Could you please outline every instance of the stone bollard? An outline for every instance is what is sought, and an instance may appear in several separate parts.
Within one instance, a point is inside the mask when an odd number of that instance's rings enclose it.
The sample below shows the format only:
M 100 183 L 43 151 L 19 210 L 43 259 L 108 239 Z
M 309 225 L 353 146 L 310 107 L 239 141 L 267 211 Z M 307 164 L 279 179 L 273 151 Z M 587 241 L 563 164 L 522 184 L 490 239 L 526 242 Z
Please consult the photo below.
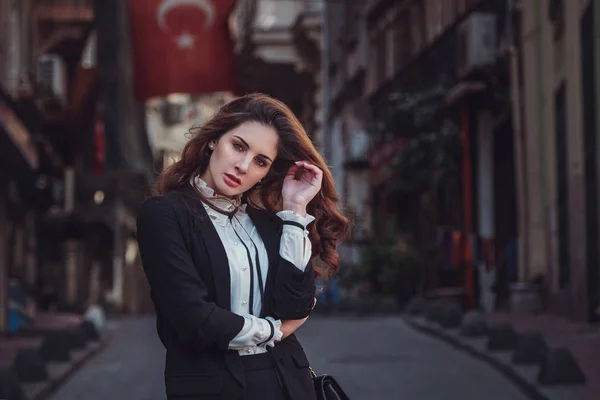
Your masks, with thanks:
M 13 369 L 9 368 L 0 368 L 0 399 L 15 400 L 24 400 L 25 398 L 21 385 L 17 376 Z
M 406 312 L 410 315 L 415 316 L 422 315 L 426 310 L 427 306 L 426 301 L 422 298 L 413 298 L 406 307 Z
M 516 364 L 523 365 L 532 365 L 541 364 L 545 357 L 548 351 L 548 347 L 542 334 L 538 332 L 533 332 L 529 333 L 525 333 L 518 335 L 517 343 L 512 361 Z
M 487 345 L 487 349 L 492 351 L 497 350 L 499 351 L 504 350 L 514 350 L 517 343 L 517 335 L 513 328 L 508 324 L 499 324 L 501 325 L 490 326 L 488 334 L 489 339 Z
M 447 329 L 452 329 L 457 328 L 460 326 L 462 318 L 462 309 L 457 305 L 452 304 L 442 307 L 442 313 L 440 322 L 441 326 Z
M 43 381 L 48 379 L 48 373 L 44 362 L 41 357 L 40 352 L 36 349 L 23 349 L 18 351 L 17 355 L 14 362 L 14 366 L 15 372 L 20 382 L 26 382 L 30 383 Z
M 70 341 L 70 335 L 63 331 L 50 331 L 45 333 L 40 350 L 40 355 L 44 361 L 65 362 L 70 361 L 70 351 L 71 347 L 69 343 Z
M 106 324 L 106 315 L 103 308 L 98 305 L 90 305 L 83 316 L 83 320 L 92 322 L 95 326 L 97 331 L 102 333 L 105 328 Z
M 100 335 L 94 323 L 90 321 L 82 321 L 80 325 L 80 329 L 86 339 L 92 341 L 96 341 L 100 339 Z
M 538 383 L 545 385 L 576 384 L 586 384 L 586 379 L 585 375 L 580 368 L 577 362 L 568 349 L 562 348 L 556 348 L 548 351 L 542 363 L 538 377 Z
M 86 337 L 84 333 L 81 329 L 75 328 L 71 328 L 66 331 L 69 337 L 69 345 L 72 350 L 83 350 L 86 346 Z
M 427 305 L 425 315 L 426 319 L 431 322 L 439 323 L 443 318 L 444 309 L 444 305 L 439 302 L 435 301 L 436 302 L 429 302 Z
M 468 311 L 464 316 L 461 323 L 460 332 L 462 336 L 471 337 L 482 337 L 488 335 L 488 326 L 486 321 L 483 315 L 476 311 Z

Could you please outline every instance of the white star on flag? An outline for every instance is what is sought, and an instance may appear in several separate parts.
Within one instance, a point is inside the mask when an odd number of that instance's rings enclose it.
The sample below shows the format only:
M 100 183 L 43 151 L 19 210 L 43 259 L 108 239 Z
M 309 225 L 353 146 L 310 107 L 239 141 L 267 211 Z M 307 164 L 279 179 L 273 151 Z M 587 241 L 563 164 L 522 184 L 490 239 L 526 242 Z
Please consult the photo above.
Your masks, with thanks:
M 187 32 L 183 33 L 177 37 L 176 41 L 177 43 L 177 47 L 180 49 L 186 49 L 193 48 L 196 38 L 192 35 Z

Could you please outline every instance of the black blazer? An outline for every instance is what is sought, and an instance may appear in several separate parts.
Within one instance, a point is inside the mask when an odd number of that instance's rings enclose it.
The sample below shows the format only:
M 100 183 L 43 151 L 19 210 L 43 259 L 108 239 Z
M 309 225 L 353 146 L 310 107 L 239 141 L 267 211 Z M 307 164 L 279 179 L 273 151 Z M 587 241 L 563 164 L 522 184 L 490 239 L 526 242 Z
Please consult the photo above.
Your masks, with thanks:
M 242 363 L 237 351 L 228 350 L 228 344 L 242 329 L 244 318 L 230 311 L 230 279 L 228 261 L 224 247 L 201 201 L 195 196 L 192 187 L 187 185 L 182 189 L 147 199 L 138 211 L 137 234 L 143 267 L 151 289 L 151 296 L 156 308 L 158 334 L 166 350 L 165 382 L 167 397 L 188 396 L 195 399 L 245 399 L 245 381 Z M 263 315 L 283 320 L 304 318 L 310 313 L 315 295 L 315 280 L 313 267 L 308 266 L 303 272 L 279 255 L 281 220 L 272 213 L 247 206 L 247 211 L 265 244 L 269 258 L 269 271 L 266 281 L 263 303 Z M 293 400 L 314 399 L 308 365 L 308 361 L 301 345 L 293 334 L 269 350 Z

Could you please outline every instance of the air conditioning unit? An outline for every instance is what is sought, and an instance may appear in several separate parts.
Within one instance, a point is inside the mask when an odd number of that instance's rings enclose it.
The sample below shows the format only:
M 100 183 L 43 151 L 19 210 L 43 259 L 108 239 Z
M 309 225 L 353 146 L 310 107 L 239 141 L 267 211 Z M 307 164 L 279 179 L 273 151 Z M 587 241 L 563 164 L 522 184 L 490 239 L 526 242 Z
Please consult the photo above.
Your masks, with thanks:
M 492 64 L 496 61 L 497 51 L 497 36 L 496 17 L 493 13 L 475 12 L 468 17 L 458 28 L 458 60 L 457 71 L 460 79 L 464 77 L 473 71 Z
M 37 77 L 38 83 L 46 89 L 50 91 L 62 106 L 66 106 L 67 100 L 67 75 L 66 64 L 58 54 L 43 54 L 38 58 L 37 65 Z
M 162 107 L 162 120 L 164 125 L 169 127 L 184 122 L 184 116 L 186 105 L 180 103 L 165 101 Z

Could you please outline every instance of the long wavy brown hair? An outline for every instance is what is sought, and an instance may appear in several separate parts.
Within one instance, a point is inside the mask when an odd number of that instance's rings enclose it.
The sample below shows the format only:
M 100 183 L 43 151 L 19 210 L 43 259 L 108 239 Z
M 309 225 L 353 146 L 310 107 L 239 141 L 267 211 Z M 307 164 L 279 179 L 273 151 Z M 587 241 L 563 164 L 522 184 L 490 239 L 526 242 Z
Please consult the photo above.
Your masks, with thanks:
M 208 146 L 209 142 L 217 140 L 227 132 L 246 122 L 257 122 L 274 129 L 279 137 L 278 153 L 266 177 L 259 183 L 243 195 L 243 201 L 256 208 L 262 208 L 274 213 L 282 210 L 282 198 L 281 194 L 285 175 L 295 161 L 306 160 L 318 166 L 323 172 L 322 189 L 307 206 L 307 212 L 316 218 L 308 227 L 312 248 L 312 255 L 323 261 L 313 267 L 319 276 L 329 276 L 339 269 L 339 257 L 336 249 L 337 243 L 345 237 L 349 229 L 349 221 L 338 208 L 339 198 L 332 175 L 323 157 L 319 154 L 299 121 L 290 109 L 283 103 L 265 94 L 255 93 L 238 98 L 225 105 L 204 125 L 190 130 L 192 137 L 183 149 L 181 159 L 165 169 L 159 176 L 155 185 L 155 194 L 163 194 L 189 184 L 191 178 L 202 175 L 207 169 L 211 152 Z

